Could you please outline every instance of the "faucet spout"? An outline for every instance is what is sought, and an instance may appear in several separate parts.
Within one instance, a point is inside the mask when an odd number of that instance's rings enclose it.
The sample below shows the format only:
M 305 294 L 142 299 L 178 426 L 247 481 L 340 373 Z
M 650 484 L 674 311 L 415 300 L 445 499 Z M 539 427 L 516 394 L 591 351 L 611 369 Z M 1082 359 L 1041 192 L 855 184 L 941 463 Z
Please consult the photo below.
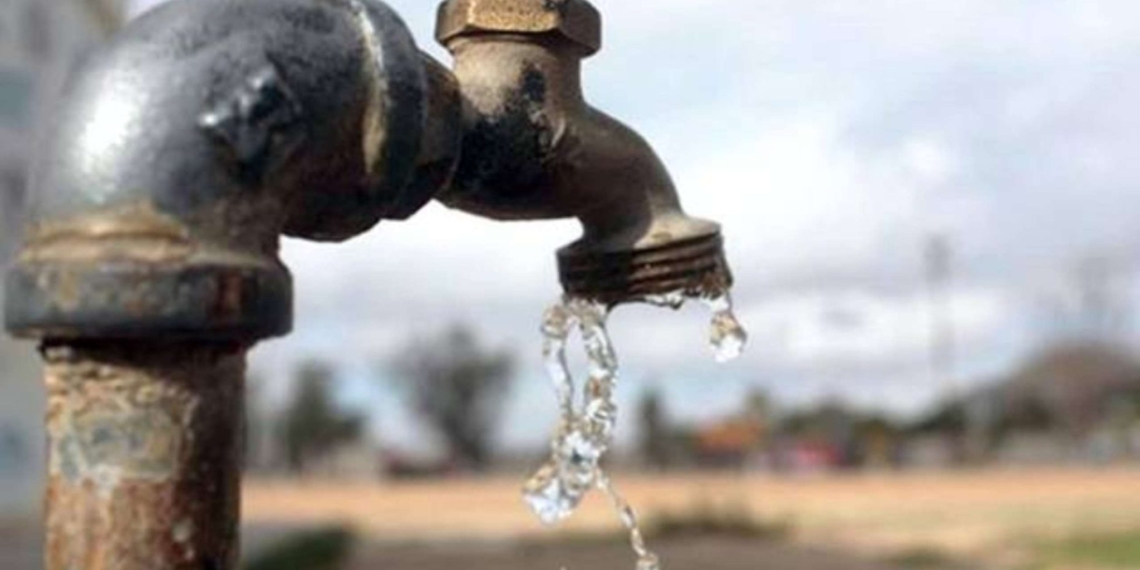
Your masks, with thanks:
M 558 252 L 561 280 L 567 293 L 615 305 L 679 291 L 692 296 L 717 296 L 732 284 L 718 224 L 686 216 L 669 173 L 649 144 L 635 131 L 584 101 L 581 83 L 581 60 L 601 49 L 601 16 L 586 0 L 449 0 L 440 7 L 436 38 L 455 56 L 454 70 L 464 102 L 462 150 L 456 177 L 438 198 L 447 205 L 490 218 L 506 220 L 578 218 L 583 226 L 583 237 Z

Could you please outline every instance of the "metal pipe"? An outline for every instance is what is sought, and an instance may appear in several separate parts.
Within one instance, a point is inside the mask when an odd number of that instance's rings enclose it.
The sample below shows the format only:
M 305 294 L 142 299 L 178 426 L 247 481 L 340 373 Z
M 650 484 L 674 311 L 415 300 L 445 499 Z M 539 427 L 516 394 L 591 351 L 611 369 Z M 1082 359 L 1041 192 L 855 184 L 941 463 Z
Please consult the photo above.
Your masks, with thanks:
M 46 567 L 50 569 L 121 570 L 185 569 L 190 570 L 235 568 L 238 558 L 238 532 L 243 421 L 243 380 L 246 347 L 238 345 L 195 343 L 97 342 L 47 346 L 43 351 L 47 365 L 49 462 L 46 498 Z
M 585 103 L 580 86 L 580 60 L 600 49 L 601 17 L 586 0 L 450 0 L 441 6 L 439 37 L 456 56 L 455 74 L 421 53 L 400 18 L 379 0 L 176 0 L 135 21 L 104 48 L 89 56 L 70 80 L 34 169 L 26 242 L 6 281 L 5 324 L 14 335 L 43 342 L 49 392 L 48 570 L 231 570 L 236 565 L 244 354 L 256 341 L 288 333 L 292 324 L 292 279 L 278 256 L 281 235 L 337 241 L 361 234 L 383 219 L 407 219 L 433 199 L 494 219 L 580 218 L 585 236 L 558 253 L 566 292 L 615 304 L 679 290 L 691 295 L 719 295 L 731 281 L 717 224 L 685 216 L 670 177 L 651 147 L 637 133 Z
M 262 339 L 287 333 L 292 325 L 292 280 L 277 255 L 283 233 L 316 240 L 341 240 L 363 232 L 382 219 L 404 219 L 419 210 L 450 180 L 459 153 L 459 98 L 450 73 L 421 54 L 401 20 L 384 4 L 367 0 L 185 0 L 169 3 L 136 21 L 86 61 L 70 79 L 34 168 L 30 212 L 24 245 L 6 281 L 5 324 L 17 336 L 42 341 L 47 365 L 49 457 L 46 511 L 48 570 L 230 570 L 237 567 L 245 349 Z
M 7 281 L 6 324 L 18 334 L 35 338 L 107 338 L 199 337 L 255 340 L 287 333 L 291 326 L 291 278 L 276 256 L 282 234 L 317 240 L 343 240 L 366 231 L 382 219 L 404 219 L 422 208 L 449 179 L 459 150 L 458 95 L 445 68 L 428 64 L 399 17 L 382 3 L 351 0 L 184 0 L 165 5 L 134 22 L 71 76 L 33 171 L 30 213 L 24 247 Z

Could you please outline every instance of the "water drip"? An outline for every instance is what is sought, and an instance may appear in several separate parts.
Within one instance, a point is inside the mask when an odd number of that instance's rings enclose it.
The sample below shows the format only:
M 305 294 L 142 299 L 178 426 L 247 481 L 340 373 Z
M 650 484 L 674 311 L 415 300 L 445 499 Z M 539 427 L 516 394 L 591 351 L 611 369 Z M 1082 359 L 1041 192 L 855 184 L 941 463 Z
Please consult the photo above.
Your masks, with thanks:
M 601 466 L 602 457 L 612 446 L 618 411 L 614 397 L 619 376 L 619 362 L 606 328 L 610 307 L 587 299 L 566 297 L 545 311 L 541 329 L 544 337 L 543 350 L 545 367 L 559 401 L 560 416 L 557 428 L 551 442 L 551 457 L 524 485 L 524 499 L 544 524 L 551 525 L 564 521 L 571 516 L 591 489 L 597 488 L 606 495 L 630 535 L 630 543 L 638 559 L 636 570 L 660 570 L 659 559 L 646 545 L 636 512 L 616 490 Z M 720 296 L 699 298 L 712 312 L 709 341 L 718 362 L 726 362 L 740 356 L 747 342 L 747 333 L 734 315 L 731 298 L 727 292 Z M 571 335 L 576 329 L 579 333 L 587 356 L 588 376 L 582 387 L 581 406 L 575 404 L 576 384 L 567 363 L 566 350 Z M 645 298 L 646 303 L 679 310 L 692 297 L 683 291 Z

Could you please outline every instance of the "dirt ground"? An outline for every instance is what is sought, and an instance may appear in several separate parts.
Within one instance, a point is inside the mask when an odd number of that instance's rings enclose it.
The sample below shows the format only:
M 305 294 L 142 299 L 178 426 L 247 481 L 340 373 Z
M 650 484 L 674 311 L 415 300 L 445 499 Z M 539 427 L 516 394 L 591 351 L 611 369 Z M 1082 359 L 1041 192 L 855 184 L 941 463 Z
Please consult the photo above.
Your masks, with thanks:
M 363 549 L 349 570 L 557 570 L 561 568 L 599 570 L 632 570 L 636 563 L 627 546 L 615 541 L 602 544 L 563 543 L 523 546 L 504 544 L 429 546 L 375 546 Z M 662 545 L 659 551 L 667 570 L 895 570 L 893 566 L 856 559 L 848 555 L 811 548 L 803 548 L 731 538 L 694 538 L 675 541 Z
M 813 547 L 844 551 L 845 557 L 875 560 L 927 548 L 969 560 L 1014 560 L 1028 541 L 1060 537 L 1082 532 L 1140 529 L 1140 471 L 1122 468 L 1058 470 L 1020 470 L 801 477 L 703 475 L 653 477 L 615 474 L 616 483 L 647 520 L 663 514 L 746 508 L 759 518 L 791 525 L 795 534 L 785 546 L 770 547 L 771 556 L 814 556 Z M 604 501 L 594 496 L 565 528 L 550 531 L 536 522 L 519 499 L 520 479 L 469 480 L 380 484 L 320 484 L 304 485 L 256 482 L 246 485 L 245 517 L 250 522 L 276 524 L 348 523 L 373 542 L 412 541 L 426 542 L 481 541 L 492 551 L 519 539 L 548 539 L 617 530 L 617 520 Z M 704 552 L 705 545 L 656 545 L 675 561 L 689 560 L 687 551 Z M 437 551 L 411 549 L 390 556 L 445 556 Z M 432 568 L 426 560 L 422 565 L 385 564 L 391 568 Z M 778 561 L 760 566 L 723 566 L 779 569 Z M 596 566 L 565 562 L 566 567 L 592 568 Z M 812 568 L 809 560 L 787 568 Z M 713 552 L 733 545 L 712 544 Z M 685 568 L 684 563 L 672 562 L 669 568 Z M 543 562 L 537 568 L 560 566 Z

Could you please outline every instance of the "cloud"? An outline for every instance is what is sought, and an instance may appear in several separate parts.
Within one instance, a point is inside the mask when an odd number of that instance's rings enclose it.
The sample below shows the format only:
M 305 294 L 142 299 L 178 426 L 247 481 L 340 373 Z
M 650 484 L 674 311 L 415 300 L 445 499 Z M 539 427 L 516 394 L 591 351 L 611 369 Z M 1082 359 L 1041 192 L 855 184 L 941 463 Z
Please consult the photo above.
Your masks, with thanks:
M 849 397 L 911 407 L 934 389 L 918 381 L 926 376 L 922 245 L 932 232 L 944 233 L 954 245 L 954 316 L 960 335 L 960 371 L 980 378 L 1007 369 L 1035 338 L 1037 285 L 1092 249 L 1126 257 L 1140 249 L 1133 232 L 1140 224 L 1135 195 L 1140 165 L 1131 155 L 1140 147 L 1140 4 L 1124 0 L 818 1 L 656 0 L 652 3 L 596 0 L 606 19 L 606 48 L 585 66 L 590 100 L 644 132 L 673 171 L 689 211 L 723 222 L 739 283 L 736 297 L 755 334 L 754 348 L 741 364 L 723 370 L 711 366 L 703 340 L 705 316 L 695 309 L 676 314 L 625 308 L 614 317 L 613 329 L 630 376 L 747 378 L 793 397 L 837 391 Z M 377 359 L 412 335 L 461 319 L 476 323 L 496 342 L 516 344 L 527 355 L 537 352 L 536 323 L 545 303 L 558 295 L 553 251 L 578 235 L 575 223 L 496 224 L 434 206 L 407 223 L 391 223 L 347 245 L 324 246 L 288 241 L 283 254 L 297 276 L 298 334 L 259 352 L 258 366 L 278 366 L 299 354 L 322 353 L 344 360 Z M 446 60 L 430 37 L 435 3 L 392 1 L 426 49 Z M 536 358 L 530 358 L 527 375 L 541 377 Z

